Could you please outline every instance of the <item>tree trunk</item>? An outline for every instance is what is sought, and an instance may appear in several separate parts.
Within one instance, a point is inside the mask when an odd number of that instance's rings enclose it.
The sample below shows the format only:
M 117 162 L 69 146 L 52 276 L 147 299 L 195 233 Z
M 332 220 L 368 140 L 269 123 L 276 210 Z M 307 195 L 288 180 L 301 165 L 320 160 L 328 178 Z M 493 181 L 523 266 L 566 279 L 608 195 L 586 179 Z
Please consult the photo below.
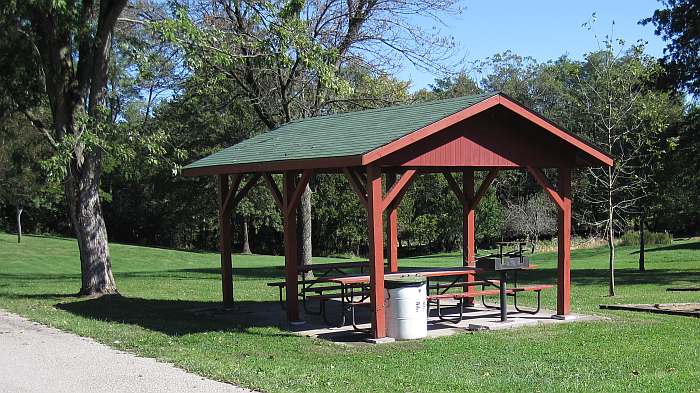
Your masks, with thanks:
M 302 195 L 300 203 L 301 238 L 302 245 L 301 249 L 300 264 L 304 266 L 312 264 L 312 233 L 311 197 L 312 195 L 309 185 L 307 185 Z M 313 277 L 313 272 L 309 270 L 308 275 Z
M 644 256 L 645 248 L 645 237 L 644 239 L 645 231 L 644 227 L 645 225 L 645 210 L 643 209 L 640 215 L 639 232 L 640 237 L 639 252 L 639 271 L 644 273 L 645 269 L 645 254 Z
M 243 218 L 243 240 L 242 253 L 245 254 L 252 254 L 250 247 L 249 240 L 249 235 L 247 219 Z
M 17 234 L 17 243 L 21 243 L 22 234 L 21 217 L 23 210 L 22 206 L 18 204 L 16 208 L 16 214 Z
M 612 208 L 609 212 L 609 231 L 608 236 L 609 258 L 609 296 L 615 296 L 615 256 L 614 233 L 614 229 L 612 224 L 613 214 Z
M 82 157 L 82 147 L 76 147 L 69 169 L 70 173 L 65 183 L 65 195 L 72 224 L 77 238 L 81 262 L 82 284 L 79 294 L 81 296 L 98 296 L 118 293 L 111 268 L 111 259 L 109 251 L 106 227 L 101 209 L 99 194 L 99 180 L 101 169 L 101 160 L 100 153 L 96 151 L 91 152 Z

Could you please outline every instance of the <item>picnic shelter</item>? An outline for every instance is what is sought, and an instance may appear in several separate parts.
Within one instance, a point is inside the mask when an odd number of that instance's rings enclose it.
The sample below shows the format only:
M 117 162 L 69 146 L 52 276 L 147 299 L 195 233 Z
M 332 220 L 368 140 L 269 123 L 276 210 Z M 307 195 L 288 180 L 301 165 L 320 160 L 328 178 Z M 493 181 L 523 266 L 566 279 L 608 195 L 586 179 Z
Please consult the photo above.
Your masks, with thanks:
M 232 214 L 246 193 L 261 181 L 266 184 L 282 214 L 285 263 L 286 312 L 289 323 L 300 322 L 297 212 L 302 193 L 312 177 L 320 172 L 344 175 L 366 209 L 369 238 L 369 295 L 371 311 L 371 335 L 378 339 L 387 335 L 384 313 L 384 272 L 398 272 L 398 207 L 409 185 L 417 174 L 441 173 L 462 205 L 464 266 L 475 266 L 475 208 L 501 170 L 527 170 L 558 208 L 557 314 L 563 316 L 570 314 L 571 175 L 574 168 L 612 166 L 613 158 L 580 137 L 565 130 L 504 94 L 497 92 L 309 118 L 291 122 L 256 136 L 187 165 L 182 171 L 185 176 L 218 176 L 219 216 L 223 305 L 233 305 Z M 485 179 L 476 188 L 474 171 L 486 171 Z M 556 169 L 556 181 L 551 181 L 545 174 L 545 169 Z M 275 181 L 274 174 L 282 176 L 281 188 Z M 387 235 L 386 268 L 384 237 L 385 230 Z M 454 173 L 462 173 L 461 182 L 457 181 Z

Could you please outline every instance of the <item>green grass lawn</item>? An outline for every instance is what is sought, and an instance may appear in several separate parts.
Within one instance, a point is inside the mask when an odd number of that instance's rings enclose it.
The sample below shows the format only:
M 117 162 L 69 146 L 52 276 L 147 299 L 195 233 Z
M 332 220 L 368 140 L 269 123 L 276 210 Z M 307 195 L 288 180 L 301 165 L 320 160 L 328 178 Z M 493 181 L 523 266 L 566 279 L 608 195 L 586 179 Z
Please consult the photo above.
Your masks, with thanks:
M 80 287 L 77 247 L 74 240 L 27 236 L 20 245 L 12 235 L 0 234 L 0 307 L 49 325 L 92 338 L 113 347 L 166 361 L 204 376 L 270 392 L 333 392 L 352 389 L 359 392 L 536 391 L 659 392 L 700 391 L 700 319 L 684 317 L 598 310 L 599 303 L 700 302 L 699 292 L 666 292 L 666 286 L 700 285 L 700 239 L 677 241 L 674 245 L 648 250 L 646 273 L 635 272 L 637 255 L 632 248 L 619 248 L 618 297 L 607 298 L 607 249 L 577 250 L 572 253 L 572 305 L 575 312 L 603 315 L 613 320 L 526 328 L 510 331 L 463 334 L 443 338 L 375 346 L 347 347 L 291 334 L 279 328 L 249 321 L 225 322 L 196 317 L 186 310 L 216 304 L 220 297 L 217 254 L 186 252 L 112 244 L 113 269 L 122 298 L 88 300 L 71 297 Z M 235 292 L 238 302 L 275 302 L 277 291 L 264 283 L 282 278 L 283 258 L 267 256 L 234 256 Z M 531 274 L 533 283 L 555 282 L 556 254 L 536 254 L 533 259 L 541 268 Z M 457 254 L 404 259 L 401 266 L 435 266 L 459 263 Z M 554 308 L 555 291 L 544 294 L 545 307 Z

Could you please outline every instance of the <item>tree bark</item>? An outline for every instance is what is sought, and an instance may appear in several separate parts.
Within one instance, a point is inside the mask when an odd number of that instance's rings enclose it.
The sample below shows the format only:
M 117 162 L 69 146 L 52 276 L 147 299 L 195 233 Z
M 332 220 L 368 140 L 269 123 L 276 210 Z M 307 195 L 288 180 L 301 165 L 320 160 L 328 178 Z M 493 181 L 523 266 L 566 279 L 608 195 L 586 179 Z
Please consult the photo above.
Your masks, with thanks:
M 302 246 L 300 252 L 300 265 L 305 266 L 312 264 L 312 224 L 311 201 L 312 192 L 308 184 L 301 197 L 300 206 L 301 238 Z M 312 277 L 314 272 L 310 271 L 307 274 Z
M 74 153 L 74 157 L 70 165 L 70 173 L 65 183 L 65 194 L 69 213 L 78 243 L 81 263 L 82 283 L 79 296 L 98 296 L 118 293 L 111 268 L 111 259 L 109 251 L 107 233 L 99 197 L 99 180 L 101 173 L 101 160 L 99 152 L 93 152 L 89 154 L 90 158 L 82 158 L 79 150 Z
M 645 225 L 645 213 L 644 208 L 640 215 L 639 232 L 640 236 L 639 253 L 639 271 L 644 273 L 645 269 L 645 237 L 644 239 L 645 231 L 644 227 Z
M 23 209 L 21 205 L 17 205 L 16 210 L 16 214 L 17 234 L 17 242 L 21 244 L 22 233 L 21 216 L 23 212 Z
M 245 254 L 252 254 L 250 247 L 249 240 L 249 235 L 247 219 L 243 218 L 243 240 L 242 253 Z
M 64 190 L 68 212 L 78 243 L 81 263 L 82 283 L 79 295 L 95 296 L 118 293 L 112 273 L 106 228 L 99 199 L 99 185 L 102 172 L 101 147 L 97 145 L 87 146 L 82 138 L 84 128 L 96 123 L 110 121 L 103 113 L 106 99 L 106 85 L 112 32 L 117 20 L 128 0 L 101 0 L 98 7 L 93 1 L 83 1 L 80 9 L 67 18 L 53 11 L 53 7 L 30 6 L 31 27 L 38 36 L 38 47 L 43 64 L 46 92 L 52 114 L 53 136 L 47 131 L 46 135 L 56 149 L 68 135 L 75 137 L 69 150 L 70 158 L 64 183 Z M 77 120 L 86 115 L 92 121 Z

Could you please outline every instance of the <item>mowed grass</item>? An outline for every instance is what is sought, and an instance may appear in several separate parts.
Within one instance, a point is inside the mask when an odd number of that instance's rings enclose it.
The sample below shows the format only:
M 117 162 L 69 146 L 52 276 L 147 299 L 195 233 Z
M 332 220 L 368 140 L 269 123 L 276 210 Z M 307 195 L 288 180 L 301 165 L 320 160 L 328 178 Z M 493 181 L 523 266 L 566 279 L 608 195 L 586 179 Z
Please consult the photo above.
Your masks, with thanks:
M 607 249 L 575 250 L 572 254 L 572 304 L 575 312 L 602 315 L 611 320 L 526 328 L 510 331 L 463 334 L 443 338 L 376 346 L 348 347 L 294 335 L 279 328 L 243 318 L 232 323 L 194 316 L 189 309 L 216 305 L 220 297 L 217 254 L 188 252 L 112 244 L 113 268 L 122 298 L 89 300 L 71 297 L 80 287 L 78 249 L 72 239 L 27 236 L 20 245 L 12 235 L 0 233 L 0 307 L 48 325 L 93 338 L 112 347 L 169 362 L 201 375 L 269 392 L 329 392 L 346 391 L 369 392 L 465 392 L 575 391 L 618 392 L 637 391 L 660 392 L 700 391 L 700 320 L 696 318 L 598 310 L 599 303 L 700 302 L 700 292 L 666 292 L 667 286 L 700 286 L 700 239 L 690 239 L 647 251 L 647 273 L 636 272 L 637 253 L 631 248 L 618 248 L 618 296 L 607 298 Z M 270 256 L 234 256 L 236 301 L 241 302 L 275 302 L 277 291 L 264 283 L 281 279 L 283 258 Z M 533 258 L 540 268 L 530 274 L 530 282 L 555 283 L 556 253 L 537 254 Z M 457 253 L 401 260 L 401 266 L 444 266 L 460 264 Z M 555 307 L 555 291 L 544 294 L 545 306 Z

